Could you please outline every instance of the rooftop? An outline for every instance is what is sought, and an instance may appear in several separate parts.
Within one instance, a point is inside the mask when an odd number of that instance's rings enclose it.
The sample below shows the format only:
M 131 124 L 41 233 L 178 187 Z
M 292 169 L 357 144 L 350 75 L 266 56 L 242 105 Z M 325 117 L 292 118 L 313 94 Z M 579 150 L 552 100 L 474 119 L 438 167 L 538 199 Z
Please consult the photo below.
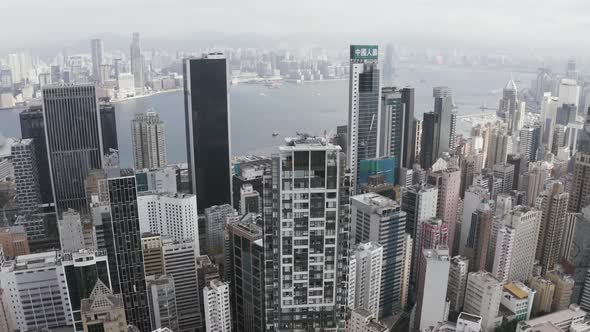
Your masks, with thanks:
M 461 312 L 459 315 L 458 319 L 460 320 L 464 320 L 476 323 L 480 323 L 482 319 L 480 316 L 475 315 L 464 312 Z
M 518 299 L 524 299 L 528 298 L 528 295 L 530 291 L 530 289 L 523 284 L 519 282 L 510 282 L 504 285 L 504 291 L 506 291 L 510 293 Z

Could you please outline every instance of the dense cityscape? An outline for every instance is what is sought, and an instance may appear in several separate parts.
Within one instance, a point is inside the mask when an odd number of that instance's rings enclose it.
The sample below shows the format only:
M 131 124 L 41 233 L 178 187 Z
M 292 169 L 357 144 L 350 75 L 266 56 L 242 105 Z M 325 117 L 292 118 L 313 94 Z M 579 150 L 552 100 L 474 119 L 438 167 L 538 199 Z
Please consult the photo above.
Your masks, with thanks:
M 590 332 L 590 79 L 573 58 L 559 64 L 561 71 L 507 56 L 452 52 L 413 53 L 391 45 L 348 45 L 345 52 L 317 47 L 308 49 L 204 48 L 196 52 L 172 52 L 161 49 L 143 50 L 140 33 L 133 33 L 127 50 L 108 49 L 101 38 L 90 39 L 86 54 L 64 49 L 49 61 L 24 50 L 0 56 L 0 112 L 17 112 L 21 135 L 1 135 L 11 130 L 9 121 L 0 120 L 0 332 L 129 332 L 330 331 L 371 332 L 398 331 L 441 332 Z M 303 128 L 267 133 L 274 145 L 268 154 L 232 154 L 231 87 L 256 84 L 269 92 L 328 81 L 346 81 L 347 123 L 335 123 L 322 134 L 312 134 Z M 452 86 L 431 86 L 430 109 L 418 109 L 415 82 L 396 84 L 400 62 L 421 66 L 440 65 L 533 72 L 531 83 L 507 75 L 498 100 L 462 113 Z M 182 142 L 166 140 L 172 128 L 158 109 L 147 109 L 134 114 L 123 132 L 119 125 L 122 102 L 176 92 L 184 106 Z M 181 148 L 184 161 L 169 158 Z M 125 142 L 130 140 L 131 150 L 123 156 Z

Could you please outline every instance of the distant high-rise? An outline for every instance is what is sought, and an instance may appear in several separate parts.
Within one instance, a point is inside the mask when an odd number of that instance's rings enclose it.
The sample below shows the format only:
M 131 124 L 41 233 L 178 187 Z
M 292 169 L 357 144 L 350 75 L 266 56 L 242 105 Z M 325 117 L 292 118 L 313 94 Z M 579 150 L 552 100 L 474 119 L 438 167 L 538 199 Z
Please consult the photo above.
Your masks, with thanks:
M 523 124 L 525 107 L 524 102 L 519 101 L 518 96 L 518 90 L 514 80 L 510 79 L 503 90 L 503 95 L 499 103 L 499 108 L 497 112 L 498 117 L 504 121 L 507 124 L 508 132 L 514 135 L 518 133 Z
M 21 112 L 20 115 L 21 137 L 24 139 L 33 139 L 33 143 L 35 151 L 35 156 L 37 165 L 39 186 L 41 197 L 41 202 L 48 205 L 54 203 L 48 155 L 45 132 L 45 128 L 42 107 L 38 106 L 30 106 L 29 108 Z
M 424 170 L 430 169 L 437 159 L 438 158 L 440 142 L 440 131 L 441 115 L 436 112 L 427 112 L 423 114 L 422 129 L 421 145 L 420 154 L 420 165 Z
M 39 185 L 39 177 L 35 152 L 34 139 L 23 139 L 13 143 L 11 147 L 12 161 L 14 169 L 14 174 L 17 194 L 16 199 L 18 212 L 23 215 L 30 214 L 37 210 L 41 201 L 41 197 Z
M 107 101 L 101 100 L 99 107 L 100 116 L 101 120 L 101 126 L 103 149 L 103 154 L 106 155 L 110 154 L 111 149 L 115 150 L 119 150 L 118 141 L 117 128 L 116 121 L 115 106 Z
M 397 56 L 395 46 L 392 44 L 387 44 L 385 50 L 385 58 L 383 62 L 383 82 L 387 84 L 391 84 L 394 82 L 395 70 L 396 60 Z
M 514 170 L 514 166 L 505 162 L 501 163 L 498 163 L 493 166 L 493 173 L 494 177 L 502 180 L 502 189 L 497 193 L 510 193 L 513 189 Z
M 390 199 L 374 193 L 368 193 L 351 197 L 351 239 L 354 243 L 371 242 L 383 244 L 383 266 L 381 278 L 381 286 L 378 318 L 388 317 L 401 307 L 402 259 L 404 255 L 406 212 L 402 211 L 399 204 Z
M 519 152 L 525 162 L 530 162 L 536 160 L 536 154 L 541 142 L 541 128 L 538 126 L 532 126 L 526 125 L 521 129 L 520 134 Z
M 56 206 L 56 211 L 60 213 L 70 208 L 80 211 L 86 207 L 86 199 L 84 181 L 90 170 L 95 169 L 101 169 L 103 165 L 103 153 L 99 109 L 94 85 L 48 85 L 43 88 L 43 110 L 52 185 Z
M 101 67 L 103 64 L 103 55 L 104 51 L 103 42 L 101 39 L 91 39 L 91 47 L 92 69 L 92 76 L 95 82 L 102 83 L 106 77 L 102 77 Z
M 145 85 L 145 67 L 144 58 L 141 52 L 140 43 L 140 36 L 138 32 L 134 32 L 132 36 L 132 41 L 130 47 L 130 58 L 131 72 L 133 75 L 136 89 L 143 89 Z
M 344 156 L 340 154 L 340 147 L 326 143 L 324 139 L 305 136 L 288 140 L 286 146 L 279 147 L 279 153 L 273 156 L 272 176 L 266 179 L 264 197 L 270 198 L 264 200 L 265 289 L 267 330 L 304 330 L 315 329 L 330 331 L 344 328 L 344 315 L 346 303 L 346 292 L 347 268 L 348 257 L 349 207 L 349 178 L 346 174 Z M 310 211 L 300 214 L 298 208 L 308 206 Z M 308 275 L 307 279 L 297 279 L 296 275 Z M 314 296 L 307 296 L 312 289 L 317 289 Z M 307 319 L 299 319 L 305 314 Z M 282 255 L 273 255 L 278 251 Z
M 452 153 L 456 146 L 456 127 L 457 117 L 453 102 L 451 89 L 447 87 L 433 87 L 434 107 L 434 112 L 439 114 L 440 118 L 439 127 L 439 147 L 438 151 L 439 157 L 441 153 Z
M 587 180 L 590 176 L 590 108 L 589 108 L 583 130 L 578 133 L 578 151 L 575 158 L 574 177 L 574 183 L 570 198 L 569 209 L 572 212 L 577 212 L 590 204 L 590 181 Z
M 184 78 L 186 131 L 188 164 L 190 180 L 190 193 L 197 195 L 197 206 L 200 211 L 212 206 L 231 203 L 230 160 L 230 146 L 228 85 L 226 58 L 219 53 L 205 55 L 201 58 L 184 59 Z
M 145 280 L 144 266 L 137 206 L 137 197 L 135 179 L 134 175 L 128 177 L 112 178 L 108 179 L 108 185 L 112 231 L 112 242 L 107 245 L 113 246 L 116 257 L 115 267 L 118 271 L 116 281 L 112 288 L 115 293 L 120 293 L 123 297 L 127 321 L 143 331 L 151 330 L 151 320 Z
M 158 114 L 154 112 L 148 112 L 144 114 L 136 114 L 132 122 L 132 138 L 133 146 L 134 168 L 139 169 L 152 169 L 165 167 L 167 163 L 166 156 L 166 151 L 165 128 L 164 123 L 160 118 Z
M 538 259 L 542 267 L 542 276 L 548 271 L 553 270 L 555 264 L 559 263 L 560 256 L 559 254 L 569 198 L 569 193 L 564 192 L 564 185 L 560 182 L 555 182 L 547 185 L 547 190 L 540 194 L 535 203 L 536 208 L 542 211 L 542 215 L 537 246 L 536 247 L 536 259 Z
M 449 225 L 449 240 L 448 242 L 449 252 L 453 253 L 459 249 L 454 245 L 456 225 L 457 223 L 457 213 L 459 206 L 459 194 L 461 177 L 460 170 L 453 168 L 449 168 L 447 169 L 431 173 L 428 177 L 428 183 L 438 188 L 437 216 Z
M 502 163 L 506 162 L 508 154 L 511 154 L 513 151 L 512 136 L 503 128 L 496 128 L 491 132 L 490 140 L 488 145 L 488 149 L 486 161 L 486 167 L 491 169 L 494 165 L 498 163 Z
M 381 116 L 380 118 L 381 99 L 380 71 L 378 67 L 378 46 L 350 45 L 350 52 L 349 108 L 348 121 L 348 167 L 351 169 L 353 192 L 357 191 L 361 160 L 371 159 L 379 156 L 380 147 L 379 143 Z

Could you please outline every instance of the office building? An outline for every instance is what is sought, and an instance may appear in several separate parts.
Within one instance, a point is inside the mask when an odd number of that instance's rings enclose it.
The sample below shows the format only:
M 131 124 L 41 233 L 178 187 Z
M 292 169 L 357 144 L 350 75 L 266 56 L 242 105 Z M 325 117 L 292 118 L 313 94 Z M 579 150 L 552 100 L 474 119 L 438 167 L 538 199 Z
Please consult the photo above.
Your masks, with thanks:
M 195 240 L 197 251 L 199 247 L 199 239 L 197 223 L 197 210 L 196 199 L 195 195 L 175 193 L 161 193 L 159 194 L 142 194 L 137 197 L 138 210 L 140 222 L 140 229 L 141 233 L 150 233 L 157 234 L 171 238 L 178 241 L 188 239 Z
M 449 239 L 448 244 L 450 253 L 454 252 L 453 248 L 457 249 L 454 243 L 457 220 L 457 215 L 459 204 L 459 194 L 461 178 L 461 173 L 459 169 L 455 168 L 450 168 L 435 172 L 430 173 L 428 177 L 428 183 L 438 188 L 437 216 L 449 225 Z
M 203 290 L 203 296 L 205 311 L 206 332 L 232 332 L 232 321 L 230 307 L 230 297 L 229 284 L 219 280 L 212 280 Z
M 465 249 L 467 242 L 467 240 L 471 233 L 471 225 L 474 211 L 475 213 L 482 203 L 489 199 L 490 195 L 488 190 L 482 186 L 472 185 L 465 191 L 463 201 L 463 208 L 461 222 L 461 232 L 458 251 L 460 255 L 465 255 Z
M 220 271 L 218 265 L 212 263 L 211 259 L 206 254 L 201 256 L 197 257 L 197 272 L 198 280 L 199 294 L 202 294 L 204 287 L 210 283 L 210 281 L 214 280 L 221 279 Z M 200 306 L 201 317 L 205 317 L 204 306 L 203 300 Z M 262 319 L 264 324 L 264 314 L 258 319 Z M 231 280 L 233 276 L 227 278 Z M 229 261 L 231 262 L 231 258 Z
M 549 322 L 556 329 L 550 331 L 568 331 L 573 324 L 584 321 L 585 317 L 588 314 L 576 304 L 571 304 L 568 308 L 528 320 L 519 322 L 517 325 L 516 332 L 530 332 L 538 330 L 538 327 Z
M 164 259 L 162 249 L 162 243 L 161 236 L 157 234 L 145 233 L 141 237 L 142 248 L 144 261 L 144 269 L 146 277 L 154 275 L 160 275 L 164 274 Z
M 261 331 L 265 329 L 264 295 L 264 249 L 262 241 L 263 233 L 261 226 L 256 224 L 252 219 L 228 224 L 227 229 L 229 241 L 229 266 L 225 267 L 231 277 L 228 281 L 231 285 L 231 304 L 233 308 L 233 331 L 240 332 L 250 332 Z M 209 284 L 209 279 L 205 285 Z
M 404 251 L 406 213 L 402 211 L 400 206 L 397 202 L 374 193 L 369 193 L 351 197 L 351 240 L 358 244 L 365 242 L 372 242 L 382 244 L 383 248 L 383 266 L 380 283 L 379 320 L 390 316 L 401 307 L 402 270 Z M 367 307 L 370 312 L 374 309 Z
M 561 255 L 573 268 L 573 277 L 575 281 L 574 291 L 571 298 L 572 303 L 580 303 L 583 287 L 585 292 L 590 291 L 590 284 L 587 280 L 587 272 L 590 268 L 590 239 L 587 235 L 590 231 L 590 207 L 583 208 L 581 213 L 569 213 L 566 218 L 566 230 L 562 239 L 562 246 Z M 585 310 L 590 308 L 583 306 Z
M 51 85 L 43 87 L 43 111 L 47 142 L 47 148 L 51 174 L 51 180 L 56 206 L 56 211 L 60 214 L 69 208 L 79 211 L 86 208 L 86 202 L 84 182 L 90 170 L 103 168 L 102 151 L 103 153 L 99 113 L 94 85 Z M 68 135 L 64 135 L 64 131 L 68 131 Z
M 134 166 L 135 169 L 148 169 L 163 168 L 167 166 L 166 150 L 165 127 L 158 114 L 154 112 L 148 112 L 144 114 L 142 113 L 137 113 L 132 121 L 132 135 Z
M 184 66 L 185 108 L 188 165 L 190 180 L 190 193 L 197 195 L 197 205 L 200 211 L 212 206 L 232 203 L 231 197 L 230 146 L 228 84 L 226 59 L 222 54 L 214 53 L 199 58 L 184 59 Z
M 503 90 L 503 95 L 499 102 L 499 108 L 496 115 L 507 124 L 509 132 L 515 134 L 521 129 L 524 121 L 525 113 L 525 103 L 519 100 L 517 87 L 513 79 L 510 79 Z
M 564 185 L 560 182 L 553 182 L 547 186 L 548 189 L 539 195 L 536 200 L 536 208 L 542 211 L 541 226 L 540 224 L 538 243 L 536 247 L 536 257 L 542 266 L 542 272 L 543 276 L 547 271 L 553 270 L 554 266 L 559 262 L 560 256 L 559 254 L 569 198 L 569 193 L 564 192 Z
M 225 227 L 229 222 L 238 220 L 238 213 L 232 206 L 228 204 L 217 206 L 212 206 L 205 209 L 205 223 L 207 240 L 206 241 L 207 255 L 214 255 L 222 253 L 224 247 Z
M 424 249 L 420 257 L 420 274 L 418 277 L 418 284 L 416 298 L 414 328 L 420 331 L 430 326 L 435 326 L 437 322 L 446 320 L 448 314 L 446 297 L 450 264 L 450 257 L 446 248 L 439 248 L 435 249 Z
M 68 210 L 63 212 L 62 217 L 58 221 L 60 241 L 60 248 L 64 251 L 77 251 L 86 248 L 83 230 L 83 223 L 79 213 L 69 208 Z M 89 248 L 93 247 L 91 242 Z
M 527 170 L 527 166 L 526 163 L 522 157 L 518 154 L 509 154 L 507 157 L 507 164 L 514 166 L 514 176 L 512 182 L 512 190 L 519 190 L 519 183 L 520 175 L 521 175 Z
M 510 311 L 515 316 L 515 320 L 518 321 L 526 320 L 530 319 L 536 292 L 535 290 L 528 287 L 520 281 L 516 281 L 512 282 L 509 282 L 503 285 L 503 290 L 501 302 L 502 306 Z
M 472 214 L 469 223 L 469 232 L 466 240 L 464 254 L 470 260 L 470 271 L 476 272 L 486 269 L 487 261 L 489 256 L 489 252 L 495 221 L 494 211 L 492 208 L 494 201 L 484 200 Z M 463 226 L 468 226 L 465 222 Z
M 383 246 L 377 243 L 368 242 L 366 243 L 359 243 L 351 254 L 349 261 L 348 273 L 349 277 L 348 282 L 348 306 L 352 311 L 359 306 L 378 316 L 380 298 L 383 257 Z
M 411 168 L 415 161 L 415 149 L 413 147 L 415 143 L 414 130 L 414 88 L 408 88 L 398 89 L 391 87 L 383 87 L 381 95 L 381 123 L 382 127 L 380 140 L 381 156 L 388 156 L 394 159 L 395 178 L 399 180 L 399 171 L 401 167 Z
M 138 193 L 176 193 L 180 190 L 177 190 L 177 170 L 173 166 L 160 169 L 151 169 L 136 170 L 135 173 L 137 188 Z
M 503 217 L 503 221 L 497 235 L 494 258 L 493 269 L 493 274 L 498 280 L 505 281 L 528 281 L 532 274 L 539 232 L 542 212 L 538 210 L 532 209 L 522 206 L 517 206 Z
M 0 246 L 2 249 L 2 255 L 6 257 L 14 257 L 18 256 L 27 255 L 30 253 L 28 238 L 24 226 L 11 226 L 9 227 L 4 227 L 0 228 Z
M 247 183 L 243 185 L 240 189 L 239 209 L 241 216 L 249 213 L 262 214 L 262 199 L 260 193 L 254 190 L 252 185 Z
M 486 165 L 485 163 L 486 168 L 492 168 L 495 164 L 499 163 L 503 163 L 507 161 L 507 156 L 513 152 L 512 136 L 508 133 L 504 127 L 494 128 L 490 136 L 487 152 Z
M 377 320 L 375 314 L 361 307 L 355 309 L 351 312 L 351 316 L 346 331 L 353 332 L 385 332 L 389 330 L 388 328 Z
M 434 107 L 434 112 L 438 114 L 440 120 L 439 125 L 440 127 L 438 131 L 439 135 L 438 140 L 439 141 L 438 154 L 436 158 L 440 157 L 444 153 L 448 153 L 452 154 L 456 146 L 456 129 L 457 115 L 454 106 L 452 95 L 452 91 L 450 88 L 443 86 L 433 87 Z
M 520 133 L 519 152 L 524 161 L 527 162 L 536 161 L 536 155 L 537 151 L 540 146 L 541 142 L 541 128 L 536 125 L 526 125 L 521 129 Z
M 340 147 L 326 143 L 322 138 L 303 136 L 287 139 L 286 145 L 279 148 L 278 154 L 273 155 L 272 174 L 269 178 L 265 173 L 264 206 L 264 236 L 266 277 L 265 288 L 267 329 L 290 330 L 320 329 L 326 331 L 333 331 L 344 328 L 344 315 L 346 303 L 346 288 L 348 255 L 349 205 L 349 178 L 345 173 L 344 156 L 340 154 Z M 274 250 L 281 252 L 281 256 L 272 254 Z M 280 193 L 272 188 L 281 188 Z
M 493 173 L 494 177 L 502 180 L 502 189 L 497 193 L 510 193 L 513 189 L 513 184 L 514 174 L 515 170 L 513 165 L 512 165 L 505 162 L 501 163 L 493 165 Z
M 141 91 L 145 86 L 145 61 L 144 57 L 141 52 L 140 43 L 140 36 L 138 32 L 134 32 L 132 35 L 132 41 L 130 47 L 130 57 L 131 73 L 135 79 L 135 88 Z
M 125 308 L 125 315 L 128 323 L 132 324 L 142 331 L 150 329 L 151 325 L 151 320 L 146 290 L 143 255 L 141 241 L 136 187 L 134 175 L 125 177 L 109 178 L 107 182 L 109 195 L 111 219 L 110 224 L 111 229 L 107 237 L 111 241 L 105 241 L 110 248 L 106 251 L 111 251 L 109 262 L 114 252 L 115 267 L 111 271 L 117 269 L 117 275 L 111 277 L 113 292 L 122 294 Z
M 578 148 L 575 158 L 574 175 L 574 182 L 573 189 L 571 193 L 569 208 L 569 212 L 576 212 L 581 211 L 582 208 L 590 205 L 590 181 L 586 181 L 590 175 L 590 109 L 589 107 L 584 128 L 578 134 L 577 146 Z
M 168 328 L 172 331 L 178 331 L 178 316 L 176 304 L 176 295 L 174 282 L 174 278 L 169 275 L 152 275 L 146 277 L 148 299 L 149 301 L 152 320 L 152 328 Z
M 103 64 L 103 56 L 104 50 L 103 41 L 100 39 L 91 39 L 91 49 L 92 71 L 92 76 L 95 82 L 103 83 L 105 78 L 106 79 L 109 77 L 102 77 L 101 67 Z
M 571 302 L 571 297 L 573 292 L 574 284 L 574 280 L 571 275 L 565 273 L 563 269 L 560 265 L 556 265 L 554 270 L 547 272 L 546 275 L 547 279 L 551 281 L 555 285 L 555 289 L 551 306 L 551 310 L 552 312 L 566 309 Z
M 59 264 L 58 252 L 52 251 L 43 253 L 20 256 L 3 264 L 0 273 L 0 277 L 6 297 L 10 299 L 11 309 L 11 317 L 15 326 L 18 330 L 25 331 L 46 328 L 50 329 L 60 327 L 73 325 L 73 319 L 69 304 L 67 284 L 63 269 Z
M 119 150 L 118 141 L 116 118 L 115 110 L 115 106 L 107 100 L 101 98 L 99 108 L 101 126 L 103 149 L 103 154 L 106 155 L 110 154 L 112 150 Z
M 14 181 L 16 185 L 16 191 L 17 209 L 19 214 L 29 214 L 35 212 L 41 202 L 41 196 L 39 184 L 39 178 L 34 143 L 34 139 L 23 139 L 14 142 L 11 147 L 12 163 L 14 170 Z
M 38 175 L 39 188 L 41 197 L 41 202 L 44 204 L 53 204 L 53 196 L 47 148 L 46 141 L 44 120 L 42 108 L 41 106 L 31 106 L 19 114 L 21 130 L 21 137 L 24 139 L 32 139 L 35 152 L 34 152 Z
M 240 211 L 241 197 L 241 190 L 244 185 L 251 185 L 253 191 L 258 193 L 262 199 L 263 189 L 263 177 L 265 170 L 270 169 L 272 163 L 271 159 L 260 157 L 255 157 L 244 161 L 235 163 L 234 166 L 234 170 L 232 178 L 232 196 L 234 209 Z
M 360 161 L 380 157 L 381 117 L 381 97 L 380 71 L 378 67 L 378 47 L 374 45 L 350 45 L 349 96 L 348 133 L 348 166 L 351 170 L 352 178 L 353 193 L 357 192 L 358 179 L 360 171 Z
M 482 317 L 482 331 L 492 331 L 501 324 L 502 319 L 499 315 L 499 309 L 502 297 L 502 282 L 488 272 L 481 271 L 469 273 L 468 277 L 463 310 L 464 312 L 477 315 Z
M 449 271 L 447 293 L 447 297 L 450 303 L 449 311 L 457 312 L 461 312 L 463 307 L 469 269 L 469 261 L 466 257 L 460 256 L 456 256 L 451 258 Z
M 427 112 L 423 114 L 420 156 L 420 164 L 423 169 L 428 170 L 435 162 L 438 159 L 440 146 L 441 114 L 434 112 Z
M 164 273 L 173 277 L 175 286 L 177 313 L 178 311 L 178 332 L 191 332 L 203 327 L 200 312 L 197 308 L 200 308 L 200 298 L 197 272 L 196 259 L 198 251 L 198 247 L 192 239 L 180 241 L 176 241 L 170 238 L 162 238 L 162 249 L 164 261 Z
M 105 285 L 99 280 L 89 296 L 81 301 L 81 315 L 84 332 L 105 331 L 127 331 L 127 323 L 123 301 L 123 295 L 119 294 L 115 294 Z
M 414 242 L 410 234 L 406 233 L 405 236 L 403 257 L 402 258 L 402 263 L 403 261 L 401 276 L 402 274 L 401 289 L 401 293 L 400 297 L 401 307 L 402 310 L 407 308 L 410 289 L 410 282 L 412 266 L 412 262 L 413 246 Z
M 95 286 L 98 281 L 102 282 L 106 286 L 110 285 L 110 277 L 106 252 L 95 251 L 91 250 L 82 250 L 78 251 L 62 253 L 61 262 L 65 276 L 68 291 L 70 308 L 73 318 L 75 331 L 83 331 L 83 327 L 81 315 L 81 301 L 90 297 Z
M 546 162 L 536 162 L 530 163 L 528 168 L 528 172 L 524 173 L 519 181 L 519 189 L 526 192 L 527 206 L 534 206 L 536 199 L 544 190 L 545 185 L 546 181 L 550 176 L 550 171 Z

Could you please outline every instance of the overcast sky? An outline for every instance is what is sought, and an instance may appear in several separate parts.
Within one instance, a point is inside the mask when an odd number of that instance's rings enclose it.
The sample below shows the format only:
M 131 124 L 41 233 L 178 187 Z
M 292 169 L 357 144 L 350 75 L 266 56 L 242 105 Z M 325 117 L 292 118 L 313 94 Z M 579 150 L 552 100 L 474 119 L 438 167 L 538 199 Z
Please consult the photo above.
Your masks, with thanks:
M 519 45 L 532 50 L 557 48 L 568 54 L 577 55 L 590 54 L 590 1 L 586 0 L 387 0 L 372 1 L 344 0 L 143 0 L 0 0 L 0 42 L 3 49 L 22 47 L 37 43 L 56 42 L 88 38 L 93 35 L 104 33 L 117 33 L 125 35 L 138 30 L 143 36 L 158 37 L 180 37 L 195 32 L 209 30 L 232 33 L 255 33 L 277 36 L 305 33 L 319 33 L 345 39 L 355 36 L 379 36 L 375 38 L 408 39 L 412 38 L 457 41 L 479 45 L 491 44 L 499 47 Z

